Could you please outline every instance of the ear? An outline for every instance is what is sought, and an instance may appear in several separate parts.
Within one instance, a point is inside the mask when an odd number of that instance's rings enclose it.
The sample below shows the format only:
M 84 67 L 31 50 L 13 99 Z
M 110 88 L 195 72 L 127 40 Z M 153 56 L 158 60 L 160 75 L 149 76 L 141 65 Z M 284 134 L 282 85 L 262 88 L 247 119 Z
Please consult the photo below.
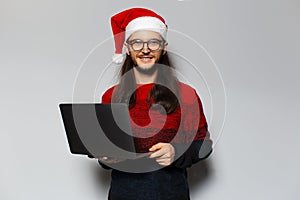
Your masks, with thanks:
M 130 55 L 129 50 L 128 44 L 125 42 L 124 45 L 126 52 L 127 55 Z
M 168 44 L 166 41 L 164 44 L 163 52 L 163 56 L 167 51 L 167 48 Z

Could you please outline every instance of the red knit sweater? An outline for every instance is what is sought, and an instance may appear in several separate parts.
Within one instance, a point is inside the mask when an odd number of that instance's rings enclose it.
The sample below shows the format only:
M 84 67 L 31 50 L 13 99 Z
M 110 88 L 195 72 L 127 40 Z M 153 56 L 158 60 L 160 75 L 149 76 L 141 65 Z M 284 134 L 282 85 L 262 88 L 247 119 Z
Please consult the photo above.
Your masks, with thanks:
M 207 124 L 200 99 L 195 90 L 191 87 L 183 83 L 179 82 L 179 88 L 181 95 L 181 100 L 180 107 L 170 114 L 165 114 L 156 109 L 151 109 L 151 105 L 147 102 L 148 95 L 154 84 L 153 83 L 141 85 L 137 85 L 136 94 L 136 104 L 129 110 L 130 114 L 133 134 L 136 137 L 135 142 L 137 152 L 148 152 L 151 146 L 160 142 L 171 143 L 169 142 L 178 143 L 182 143 L 186 144 L 190 143 L 194 140 L 204 140 L 208 138 Z M 113 86 L 104 93 L 102 97 L 102 103 L 112 103 L 112 95 L 116 86 Z

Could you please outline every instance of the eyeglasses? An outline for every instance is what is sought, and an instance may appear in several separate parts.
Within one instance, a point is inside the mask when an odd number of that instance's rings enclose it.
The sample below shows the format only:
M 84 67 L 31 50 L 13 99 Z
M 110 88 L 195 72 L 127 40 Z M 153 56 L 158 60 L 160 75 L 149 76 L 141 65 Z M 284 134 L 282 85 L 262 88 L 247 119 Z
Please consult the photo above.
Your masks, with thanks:
M 139 51 L 143 49 L 144 48 L 144 44 L 147 43 L 148 50 L 149 48 L 151 51 L 155 51 L 159 50 L 162 46 L 163 45 L 163 41 L 161 40 L 156 39 L 152 39 L 148 41 L 145 42 L 139 39 L 136 39 L 126 42 L 131 46 L 134 51 Z

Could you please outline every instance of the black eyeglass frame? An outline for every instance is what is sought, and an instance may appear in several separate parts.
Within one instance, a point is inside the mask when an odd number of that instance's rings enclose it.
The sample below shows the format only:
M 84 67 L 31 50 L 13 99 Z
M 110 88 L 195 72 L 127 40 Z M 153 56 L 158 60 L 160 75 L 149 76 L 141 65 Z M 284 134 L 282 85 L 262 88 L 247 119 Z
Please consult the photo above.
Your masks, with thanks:
M 152 51 L 157 51 L 161 49 L 162 49 L 162 46 L 163 48 L 166 41 L 164 40 L 155 39 L 151 39 L 145 42 L 140 39 L 132 39 L 134 40 L 129 40 L 125 42 L 129 45 L 131 46 L 129 47 L 131 47 L 133 51 L 142 51 L 140 50 L 144 49 L 145 43 L 147 43 L 147 48 Z M 149 48 L 149 42 L 151 42 L 152 41 L 157 41 L 159 44 L 158 48 L 155 49 Z M 136 42 L 139 42 L 143 44 L 140 49 L 137 49 L 133 48 L 133 44 Z

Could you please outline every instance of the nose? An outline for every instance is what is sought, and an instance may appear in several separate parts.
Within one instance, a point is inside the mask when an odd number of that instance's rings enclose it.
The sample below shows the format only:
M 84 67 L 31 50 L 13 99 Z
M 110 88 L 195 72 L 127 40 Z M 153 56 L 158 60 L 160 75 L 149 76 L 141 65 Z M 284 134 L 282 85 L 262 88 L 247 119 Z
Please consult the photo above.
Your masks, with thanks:
M 143 45 L 142 51 L 143 53 L 147 53 L 150 52 L 150 48 L 149 50 L 147 42 L 144 42 Z

